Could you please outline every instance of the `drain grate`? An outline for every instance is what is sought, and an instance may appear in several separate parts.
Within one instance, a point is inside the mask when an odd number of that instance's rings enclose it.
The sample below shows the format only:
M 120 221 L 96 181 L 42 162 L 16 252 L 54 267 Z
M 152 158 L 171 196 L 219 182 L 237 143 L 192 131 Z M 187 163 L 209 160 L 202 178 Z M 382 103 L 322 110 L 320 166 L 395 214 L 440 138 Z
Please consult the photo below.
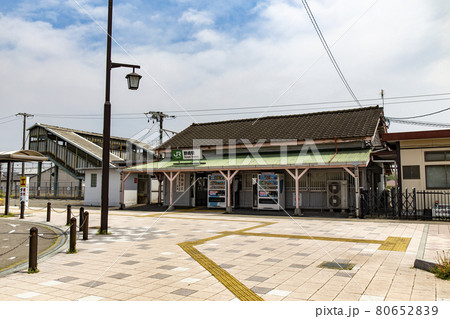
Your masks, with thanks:
M 347 263 L 329 262 L 324 262 L 317 266 L 321 268 L 336 269 L 340 270 L 342 269 L 347 270 L 351 270 L 355 265 L 356 264 Z

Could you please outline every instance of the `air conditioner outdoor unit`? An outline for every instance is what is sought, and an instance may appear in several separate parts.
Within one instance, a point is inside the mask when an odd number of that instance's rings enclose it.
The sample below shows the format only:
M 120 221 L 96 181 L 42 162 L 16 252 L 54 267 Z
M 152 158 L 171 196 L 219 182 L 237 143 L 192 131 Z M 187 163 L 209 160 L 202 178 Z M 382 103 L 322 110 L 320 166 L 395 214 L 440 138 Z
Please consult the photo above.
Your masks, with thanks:
M 327 184 L 327 205 L 329 209 L 348 209 L 348 197 L 347 180 L 329 180 Z

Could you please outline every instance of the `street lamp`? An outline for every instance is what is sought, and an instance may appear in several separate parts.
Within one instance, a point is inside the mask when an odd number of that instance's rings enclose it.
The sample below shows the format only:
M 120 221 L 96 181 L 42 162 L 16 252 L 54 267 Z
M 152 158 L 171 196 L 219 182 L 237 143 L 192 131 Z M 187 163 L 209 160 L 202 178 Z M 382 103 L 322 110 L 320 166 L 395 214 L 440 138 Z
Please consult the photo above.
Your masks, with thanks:
M 125 67 L 133 68 L 133 72 L 126 76 L 129 89 L 136 90 L 139 85 L 140 75 L 134 72 L 136 68 L 141 68 L 137 65 L 118 63 L 113 63 L 111 60 L 112 25 L 113 4 L 113 0 L 109 0 L 108 7 L 107 45 L 106 60 L 106 81 L 105 98 L 104 111 L 103 134 L 102 168 L 102 181 L 101 204 L 101 213 L 100 234 L 107 234 L 108 230 L 108 215 L 109 193 L 109 173 L 110 151 L 111 112 L 110 93 L 111 72 L 112 68 Z
M 131 90 L 137 90 L 139 86 L 139 82 L 142 77 L 142 76 L 136 73 L 135 74 L 135 70 L 133 67 L 133 72 L 126 75 L 126 77 L 128 84 L 128 88 Z

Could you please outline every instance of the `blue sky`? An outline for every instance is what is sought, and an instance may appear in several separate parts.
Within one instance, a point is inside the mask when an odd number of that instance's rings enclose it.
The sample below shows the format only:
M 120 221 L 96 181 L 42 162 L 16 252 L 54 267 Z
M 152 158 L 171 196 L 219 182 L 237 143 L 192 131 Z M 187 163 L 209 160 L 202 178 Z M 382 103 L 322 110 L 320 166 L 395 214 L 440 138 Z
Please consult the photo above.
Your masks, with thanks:
M 265 115 L 289 114 L 351 107 L 356 105 L 342 83 L 327 56 L 300 1 L 288 0 L 245 1 L 241 0 L 192 1 L 184 0 L 153 1 L 137 0 L 114 0 L 114 36 L 117 43 L 113 48 L 113 61 L 141 64 L 142 83 L 139 91 L 127 91 L 124 77 L 130 70 L 114 69 L 112 77 L 113 134 L 130 138 L 151 127 L 143 113 L 149 111 L 161 111 L 178 116 L 166 123 L 168 129 L 179 131 L 194 122 L 216 121 L 246 117 L 257 117 L 266 110 Z M 26 112 L 37 115 L 27 121 L 30 125 L 38 122 L 101 132 L 104 93 L 106 28 L 107 0 L 0 0 L 0 131 L 3 137 L 2 150 L 17 149 L 21 144 L 21 119 L 13 117 L 15 113 Z M 389 116 L 405 117 L 439 110 L 450 106 L 450 95 L 434 97 L 437 101 L 417 102 L 418 98 L 409 99 L 410 103 L 390 104 L 393 97 L 450 92 L 450 35 L 450 3 L 444 0 L 398 0 L 309 0 L 309 4 L 348 82 L 359 99 L 372 99 L 362 105 L 380 104 L 379 91 L 384 88 L 386 100 L 385 113 Z M 325 105 L 265 108 L 271 105 L 312 103 L 329 101 L 351 101 Z M 391 131 L 431 129 L 427 127 L 392 124 Z M 437 122 L 450 122 L 450 112 L 422 119 Z

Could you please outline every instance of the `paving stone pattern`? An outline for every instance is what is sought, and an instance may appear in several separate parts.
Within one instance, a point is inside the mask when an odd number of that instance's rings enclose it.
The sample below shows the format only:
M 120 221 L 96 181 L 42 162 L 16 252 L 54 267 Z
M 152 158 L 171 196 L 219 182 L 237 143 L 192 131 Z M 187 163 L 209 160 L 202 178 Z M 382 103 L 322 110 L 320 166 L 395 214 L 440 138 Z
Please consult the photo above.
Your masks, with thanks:
M 185 300 L 189 301 L 216 300 L 224 301 L 237 299 L 225 282 L 232 277 L 247 289 L 248 293 L 265 300 L 313 300 L 320 301 L 339 300 L 344 301 L 367 300 L 450 300 L 450 282 L 437 279 L 430 273 L 412 268 L 424 230 L 424 224 L 392 221 L 343 220 L 296 218 L 296 222 L 286 218 L 227 215 L 209 212 L 177 211 L 163 215 L 151 212 L 123 211 L 111 211 L 109 215 L 109 235 L 96 235 L 100 212 L 90 209 L 90 240 L 77 242 L 78 254 L 59 253 L 37 264 L 40 272 L 32 275 L 26 274 L 26 269 L 0 277 L 1 300 L 90 300 L 97 301 L 120 300 Z M 450 247 L 450 225 L 434 223 L 429 226 L 425 258 L 432 260 L 437 250 Z M 205 268 L 182 249 L 180 243 L 195 243 L 194 247 L 200 256 L 210 261 Z M 356 265 L 350 270 L 318 268 L 322 262 L 349 263 Z M 46 212 L 32 212 L 26 220 L 45 223 Z M 388 237 L 394 238 L 388 247 L 405 247 L 404 251 L 378 249 Z M 65 214 L 54 214 L 51 222 L 64 229 Z M 218 268 L 224 277 L 223 282 L 211 274 Z M 347 241 L 329 241 L 327 237 L 351 239 Z M 251 238 L 242 230 L 253 226 Z M 407 244 L 395 238 L 411 238 Z

